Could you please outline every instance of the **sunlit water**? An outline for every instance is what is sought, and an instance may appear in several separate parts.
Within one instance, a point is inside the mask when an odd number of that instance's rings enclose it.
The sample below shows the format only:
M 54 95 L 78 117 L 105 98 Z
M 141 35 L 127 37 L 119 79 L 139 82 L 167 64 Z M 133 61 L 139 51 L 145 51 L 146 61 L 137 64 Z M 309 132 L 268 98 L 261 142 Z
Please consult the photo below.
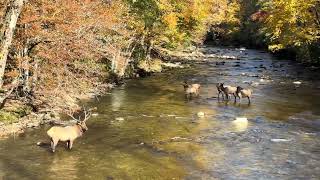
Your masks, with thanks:
M 48 149 L 36 146 L 37 141 L 47 140 L 46 131 L 49 127 L 32 130 L 18 137 L 13 137 L 0 141 L 0 179 L 160 179 L 320 179 L 320 93 L 319 72 L 288 61 L 273 60 L 268 54 L 257 51 L 247 51 L 247 54 L 238 60 L 226 60 L 225 65 L 219 65 L 220 60 L 210 58 L 191 66 L 191 68 L 174 70 L 142 79 L 130 80 L 124 85 L 115 89 L 109 94 L 93 102 L 88 102 L 87 106 L 97 106 L 99 115 L 91 118 L 87 124 L 89 129 L 84 136 L 76 140 L 72 151 L 66 150 L 64 144 L 59 145 L 55 154 L 50 153 Z M 215 86 L 216 82 L 224 82 L 231 85 L 239 85 L 252 88 L 254 92 L 252 104 L 248 105 L 246 99 L 242 99 L 241 103 L 228 102 L 216 100 L 217 92 Z M 184 97 L 182 83 L 185 80 L 202 84 L 200 97 L 187 101 Z M 237 124 L 231 122 L 238 117 L 248 117 L 248 124 Z M 252 75 L 269 76 L 274 81 L 260 82 L 261 77 L 249 77 Z M 205 118 L 199 118 L 196 114 L 201 111 L 205 113 Z M 246 83 L 252 81 L 261 83 L 253 87 Z M 301 86 L 294 85 L 293 81 L 302 81 Z M 261 69 L 262 64 L 267 70 Z

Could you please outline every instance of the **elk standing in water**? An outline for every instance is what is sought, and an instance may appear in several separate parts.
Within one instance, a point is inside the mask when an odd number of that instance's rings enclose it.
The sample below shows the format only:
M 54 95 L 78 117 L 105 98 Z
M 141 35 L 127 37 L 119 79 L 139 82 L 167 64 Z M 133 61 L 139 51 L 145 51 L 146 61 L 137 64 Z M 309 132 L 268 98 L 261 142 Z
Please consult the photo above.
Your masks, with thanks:
M 230 99 L 229 94 L 232 94 L 234 97 L 236 102 L 236 96 L 237 96 L 236 94 L 237 88 L 232 86 L 225 86 L 224 83 L 220 83 L 220 87 L 222 91 L 223 91 L 225 95 L 227 100 L 228 100 Z
M 191 84 L 191 85 L 186 82 L 185 81 L 183 85 L 185 93 L 185 94 L 187 98 L 188 99 L 192 97 L 192 95 L 199 96 L 200 86 L 202 85 L 198 84 Z
M 242 97 L 246 97 L 248 98 L 248 102 L 250 105 L 251 101 L 251 97 L 253 92 L 251 89 L 243 89 L 242 87 L 238 86 L 237 89 L 236 93 L 240 100 L 240 102 Z
M 218 99 L 220 99 L 220 94 L 222 94 L 222 98 L 224 99 L 223 91 L 221 87 L 222 83 L 220 83 L 216 84 L 216 85 L 218 93 Z
M 59 126 L 54 126 L 50 128 L 47 132 L 48 136 L 50 137 L 51 143 L 51 148 L 52 152 L 56 152 L 55 151 L 56 146 L 60 140 L 61 141 L 67 142 L 67 146 L 71 151 L 73 143 L 75 139 L 82 136 L 84 132 L 88 130 L 87 125 L 86 127 L 86 122 L 89 118 L 91 116 L 91 112 L 87 113 L 88 112 L 84 111 L 84 119 L 82 120 L 74 118 L 73 115 L 68 115 L 71 117 L 78 122 L 74 125 L 67 126 L 63 127 Z M 40 143 L 37 144 L 40 145 Z

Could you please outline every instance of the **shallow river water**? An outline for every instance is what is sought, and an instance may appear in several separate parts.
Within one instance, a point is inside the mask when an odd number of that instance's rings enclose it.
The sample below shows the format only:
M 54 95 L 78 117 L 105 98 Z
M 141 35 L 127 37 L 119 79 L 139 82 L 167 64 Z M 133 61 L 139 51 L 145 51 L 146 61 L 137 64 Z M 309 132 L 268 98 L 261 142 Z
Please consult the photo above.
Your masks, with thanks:
M 116 88 L 103 97 L 91 102 L 86 102 L 87 106 L 97 106 L 98 115 L 91 118 L 87 124 L 89 129 L 84 136 L 76 140 L 73 149 L 69 151 L 65 149 L 64 144 L 59 145 L 54 155 L 47 149 L 36 146 L 37 141 L 47 140 L 46 131 L 49 127 L 45 126 L 38 129 L 30 130 L 21 136 L 0 140 L 0 179 L 147 179 L 292 179 L 320 179 L 320 88 L 319 69 L 303 67 L 293 62 L 277 60 L 266 53 L 252 50 L 204 48 L 204 53 L 238 54 L 238 59 L 230 60 L 215 59 L 209 56 L 193 63 L 189 68 L 172 70 L 146 78 L 127 81 L 125 85 Z M 217 100 L 217 91 L 215 85 L 218 82 L 252 88 L 254 92 L 251 105 L 247 104 L 247 98 L 240 102 Z M 200 97 L 186 101 L 181 83 L 185 80 L 202 84 Z M 232 122 L 237 117 L 248 117 L 248 124 Z M 197 112 L 205 112 L 204 118 L 197 117 Z M 292 83 L 296 81 L 301 81 L 300 86 Z

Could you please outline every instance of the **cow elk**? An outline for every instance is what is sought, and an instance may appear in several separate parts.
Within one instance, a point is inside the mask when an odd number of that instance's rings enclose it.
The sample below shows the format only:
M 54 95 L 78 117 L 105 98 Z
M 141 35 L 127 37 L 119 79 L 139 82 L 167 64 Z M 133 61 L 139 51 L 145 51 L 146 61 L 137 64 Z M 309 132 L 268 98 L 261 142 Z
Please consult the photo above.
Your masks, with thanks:
M 240 100 L 240 102 L 242 97 L 246 97 L 248 98 L 248 102 L 250 105 L 251 101 L 251 97 L 253 92 L 251 89 L 245 89 L 239 86 L 238 85 L 236 93 Z
M 230 95 L 233 95 L 235 99 L 236 102 L 236 96 L 237 98 L 236 91 L 237 93 L 237 88 L 232 86 L 226 86 L 222 83 L 220 83 L 220 87 L 223 92 L 225 95 L 227 100 L 231 99 L 230 98 L 229 94 Z
M 223 84 L 221 83 L 217 83 L 216 86 L 218 93 L 218 99 L 220 99 L 220 94 L 222 94 L 222 98 L 224 99 L 223 91 L 221 85 Z
M 199 93 L 201 85 L 199 84 L 189 84 L 186 82 L 185 81 L 183 85 L 185 93 L 185 94 L 188 99 L 192 97 L 193 95 L 198 96 L 199 96 Z

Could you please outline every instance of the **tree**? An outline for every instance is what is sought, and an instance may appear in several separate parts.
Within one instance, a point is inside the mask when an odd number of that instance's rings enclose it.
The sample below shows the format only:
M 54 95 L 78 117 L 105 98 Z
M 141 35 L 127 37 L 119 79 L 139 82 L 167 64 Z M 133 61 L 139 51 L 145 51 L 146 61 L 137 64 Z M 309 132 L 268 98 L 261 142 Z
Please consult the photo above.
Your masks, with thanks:
M 14 33 L 19 16 L 21 11 L 24 4 L 24 0 L 10 0 L 5 12 L 3 22 L 2 33 L 0 37 L 1 42 L 0 45 L 0 87 L 2 87 L 4 79 L 4 74 L 6 66 L 8 53 L 9 53 L 9 49 L 11 45 Z
M 310 52 L 309 48 L 313 43 L 317 43 L 320 38 L 320 23 L 319 19 L 320 5 L 320 0 L 307 0 L 303 1 L 295 0 L 275 0 L 273 1 L 266 1 L 263 3 L 265 11 L 269 13 L 268 17 L 265 21 L 263 31 L 266 35 L 269 41 L 269 49 L 272 51 L 276 51 L 287 48 L 293 48 L 297 50 L 303 50 L 304 58 L 310 59 Z

